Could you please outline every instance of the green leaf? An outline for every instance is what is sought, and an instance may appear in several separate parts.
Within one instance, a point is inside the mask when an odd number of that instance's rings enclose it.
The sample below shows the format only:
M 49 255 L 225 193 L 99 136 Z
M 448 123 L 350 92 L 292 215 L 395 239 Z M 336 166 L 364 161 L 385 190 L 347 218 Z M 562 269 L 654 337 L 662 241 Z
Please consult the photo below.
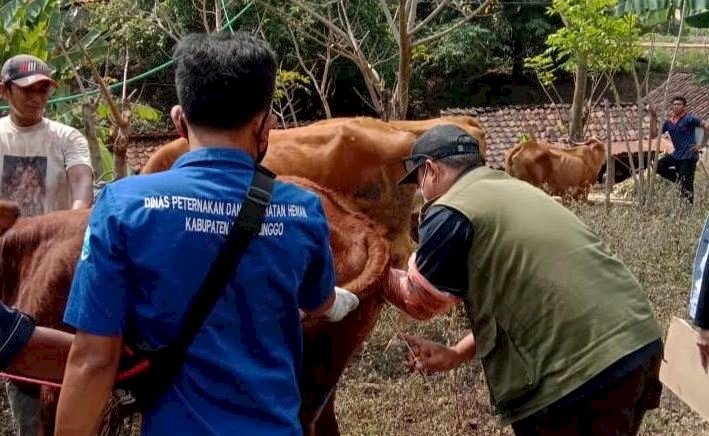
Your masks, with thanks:
M 138 118 L 144 121 L 154 122 L 159 120 L 162 114 L 161 112 L 149 106 L 141 104 L 135 104 L 131 106 L 133 116 Z

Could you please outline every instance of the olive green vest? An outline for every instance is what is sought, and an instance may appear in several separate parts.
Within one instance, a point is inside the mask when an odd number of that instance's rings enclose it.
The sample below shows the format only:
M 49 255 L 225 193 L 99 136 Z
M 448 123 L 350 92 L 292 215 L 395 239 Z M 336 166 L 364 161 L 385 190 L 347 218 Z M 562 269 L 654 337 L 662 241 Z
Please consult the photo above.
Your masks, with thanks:
M 474 239 L 468 258 L 468 289 L 464 301 L 477 344 L 476 356 L 481 358 L 493 405 L 505 424 L 524 418 L 566 395 L 622 357 L 661 337 L 662 332 L 641 286 L 634 276 L 597 236 L 571 212 L 540 190 L 501 171 L 478 168 L 461 177 L 447 193 L 432 203 L 451 207 L 466 215 L 473 225 Z

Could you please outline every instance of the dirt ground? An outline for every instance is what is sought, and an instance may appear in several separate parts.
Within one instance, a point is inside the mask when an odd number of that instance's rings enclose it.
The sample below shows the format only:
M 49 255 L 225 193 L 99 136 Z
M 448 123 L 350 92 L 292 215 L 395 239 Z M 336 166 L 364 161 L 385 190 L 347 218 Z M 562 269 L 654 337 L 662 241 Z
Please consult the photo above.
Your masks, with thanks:
M 448 374 L 423 377 L 405 374 L 403 362 L 406 350 L 395 334 L 401 331 L 452 345 L 469 332 L 462 309 L 426 322 L 401 322 L 395 310 L 388 308 L 387 315 L 381 317 L 373 334 L 361 353 L 347 370 L 339 387 L 336 408 L 343 435 L 352 436 L 388 435 L 512 435 L 511 429 L 502 427 L 491 415 L 487 389 L 479 364 L 467 364 Z M 671 186 L 664 186 L 651 207 L 646 209 L 624 206 L 613 206 L 609 211 L 601 204 L 578 205 L 571 207 L 582 220 L 594 230 L 629 267 L 642 283 L 665 331 L 672 316 L 686 317 L 692 265 L 699 236 L 709 208 L 709 180 L 697 171 L 695 208 L 689 210 L 681 205 Z M 640 435 L 679 435 L 688 436 L 709 435 L 709 425 L 665 387 L 660 408 L 646 415 Z
M 405 347 L 396 337 L 398 332 L 416 334 L 436 341 L 452 344 L 467 334 L 468 330 L 462 308 L 456 308 L 447 314 L 426 322 L 404 320 L 393 308 L 386 308 L 373 334 L 343 376 L 337 394 L 336 409 L 343 436 L 464 435 L 512 435 L 509 428 L 501 427 L 491 414 L 487 390 L 479 364 L 469 363 L 450 373 L 420 377 L 407 374 L 404 368 Z M 664 328 L 668 327 L 672 315 L 685 316 L 693 259 L 698 238 L 709 207 L 709 180 L 697 174 L 697 200 L 691 212 L 681 207 L 672 193 L 663 191 L 651 209 L 617 206 L 607 210 L 600 204 L 573 207 L 580 218 L 602 237 L 635 274 L 643 285 Z M 709 435 L 709 425 L 665 388 L 660 408 L 646 415 L 641 431 L 642 435 L 677 435 L 688 436 Z M 0 436 L 12 435 L 11 422 L 3 387 L 0 391 Z

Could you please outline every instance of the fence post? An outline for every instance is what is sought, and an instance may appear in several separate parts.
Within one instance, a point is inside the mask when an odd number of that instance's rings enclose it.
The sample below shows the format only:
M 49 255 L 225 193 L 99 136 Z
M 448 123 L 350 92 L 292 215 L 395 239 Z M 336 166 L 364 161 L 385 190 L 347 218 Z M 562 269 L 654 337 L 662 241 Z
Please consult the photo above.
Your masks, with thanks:
M 606 173 L 606 197 L 605 202 L 607 207 L 610 207 L 611 203 L 611 194 L 613 187 L 615 173 L 614 168 L 614 159 L 612 153 L 611 121 L 610 114 L 609 100 L 605 97 L 604 101 L 607 133 L 607 150 Z

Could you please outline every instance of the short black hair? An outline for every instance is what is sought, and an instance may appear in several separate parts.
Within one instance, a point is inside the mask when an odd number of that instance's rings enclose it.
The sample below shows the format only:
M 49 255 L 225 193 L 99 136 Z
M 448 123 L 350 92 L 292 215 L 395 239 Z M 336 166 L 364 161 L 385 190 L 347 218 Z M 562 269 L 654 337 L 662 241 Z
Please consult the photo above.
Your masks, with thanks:
M 680 96 L 675 96 L 674 98 L 673 96 L 672 102 L 679 101 L 681 101 L 686 107 L 687 102 L 685 98 L 686 97 Z
M 242 127 L 256 115 L 270 107 L 275 88 L 277 69 L 276 56 L 268 42 L 246 32 L 193 33 L 186 36 L 178 43 L 174 53 L 175 66 L 175 81 L 178 99 L 188 121 L 192 124 L 204 127 L 224 130 Z

